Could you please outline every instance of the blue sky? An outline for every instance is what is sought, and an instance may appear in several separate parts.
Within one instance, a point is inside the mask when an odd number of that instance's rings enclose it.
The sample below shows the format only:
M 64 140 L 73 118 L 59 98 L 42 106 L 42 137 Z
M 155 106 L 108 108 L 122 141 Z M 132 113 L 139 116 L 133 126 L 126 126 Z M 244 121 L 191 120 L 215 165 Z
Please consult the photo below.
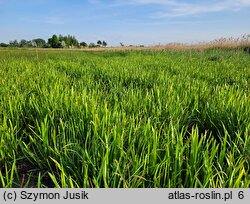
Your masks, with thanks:
M 250 34 L 250 0 L 154 0 L 55 0 L 0 0 L 0 42 L 8 42 L 14 39 L 28 39 L 41 38 L 48 39 L 52 34 L 75 35 L 79 41 L 84 41 L 88 43 L 95 42 L 100 39 L 107 41 L 109 45 L 119 45 L 120 41 L 127 45 L 134 44 L 132 45 L 146 44 L 144 45 L 162 44 L 172 42 L 196 42 L 207 41 L 222 37 L 237 37 L 243 34 Z

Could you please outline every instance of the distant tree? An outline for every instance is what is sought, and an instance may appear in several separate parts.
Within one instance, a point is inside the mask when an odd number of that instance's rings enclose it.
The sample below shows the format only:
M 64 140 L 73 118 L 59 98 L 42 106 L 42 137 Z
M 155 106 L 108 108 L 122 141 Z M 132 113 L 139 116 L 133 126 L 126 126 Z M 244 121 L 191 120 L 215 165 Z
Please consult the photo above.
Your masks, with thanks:
M 66 46 L 69 47 L 71 46 L 71 36 L 69 35 L 67 36 L 65 36 L 64 39 Z
M 36 46 L 37 47 L 42 48 L 46 46 L 46 41 L 44 39 L 38 38 L 37 39 L 33 39 L 32 42 L 32 44 Z
M 48 38 L 48 40 L 47 44 L 51 47 L 52 47 L 52 38 Z
M 64 41 L 66 46 L 64 47 L 78 47 L 79 45 L 79 43 L 75 36 L 68 35 L 66 36 L 59 35 L 59 40 L 60 42 Z
M 48 40 L 48 45 L 49 43 L 51 47 L 54 48 L 59 48 L 60 47 L 59 40 L 57 36 L 58 35 L 53 35 L 51 39 L 50 37 Z
M 72 45 L 76 47 L 80 46 L 79 45 L 79 43 L 75 36 L 72 36 Z
M 105 48 L 107 46 L 107 42 L 105 41 L 103 41 L 102 44 Z
M 90 43 L 89 46 L 89 48 L 93 48 L 98 46 L 94 43 Z
M 20 39 L 19 46 L 20 47 L 22 48 L 27 47 L 32 47 L 33 45 L 32 41 L 28 41 L 23 39 L 21 41 Z
M 19 44 L 17 40 L 13 40 L 15 41 L 10 41 L 9 43 L 10 47 L 19 47 Z
M 28 47 L 28 44 L 26 40 L 22 39 L 19 43 L 19 47 Z
M 65 41 L 60 41 L 59 43 L 61 48 L 65 48 L 66 46 L 66 45 Z
M 65 40 L 63 36 L 60 34 L 58 38 L 58 40 L 62 42 L 63 41 Z
M 0 47 L 7 47 L 10 46 L 6 43 L 0 43 Z
M 27 42 L 27 46 L 29 47 L 33 47 L 33 44 L 31 40 L 30 40 L 28 41 Z
M 53 35 L 51 39 L 50 37 L 48 40 L 48 45 L 49 43 L 50 47 L 55 48 L 62 48 L 69 47 L 67 48 L 75 47 L 79 47 L 79 43 L 75 36 L 68 35 L 66 36 L 59 35 L 58 37 L 55 35 Z
M 46 43 L 43 48 L 51 48 L 51 45 L 48 43 Z
M 103 41 L 99 40 L 97 41 L 97 45 L 102 46 L 102 42 Z
M 87 43 L 83 42 L 80 44 L 75 36 L 68 35 L 66 36 L 61 35 L 61 34 L 58 36 L 54 34 L 51 38 L 48 39 L 47 44 L 45 40 L 41 38 L 33 39 L 32 41 L 28 40 L 28 41 L 23 39 L 19 42 L 16 40 L 10 41 L 9 44 L 4 43 L 0 43 L 0 47 L 30 47 L 49 48 L 54 48 L 79 47 L 79 46 L 86 47 L 88 46 Z M 95 43 L 90 46 L 96 47 Z
M 87 47 L 88 46 L 86 42 L 81 42 L 80 45 L 82 47 Z

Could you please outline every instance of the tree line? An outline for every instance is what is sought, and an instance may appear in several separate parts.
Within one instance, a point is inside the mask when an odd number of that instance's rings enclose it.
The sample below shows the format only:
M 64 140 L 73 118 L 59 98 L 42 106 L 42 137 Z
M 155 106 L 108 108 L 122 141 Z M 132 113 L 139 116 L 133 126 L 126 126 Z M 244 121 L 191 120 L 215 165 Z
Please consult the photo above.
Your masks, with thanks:
M 40 38 L 35 39 L 31 40 L 25 40 L 23 39 L 19 41 L 15 40 L 11 41 L 8 43 L 0 43 L 0 47 L 4 47 L 29 48 L 35 47 L 42 48 L 82 48 L 87 47 L 91 48 L 96 47 L 105 47 L 107 46 L 107 42 L 105 41 L 98 40 L 97 43 L 93 43 L 93 42 L 88 44 L 85 42 L 79 42 L 76 38 L 75 36 L 71 36 L 71 35 L 64 36 L 60 35 L 58 36 L 54 34 L 53 36 L 46 41 L 44 39 Z

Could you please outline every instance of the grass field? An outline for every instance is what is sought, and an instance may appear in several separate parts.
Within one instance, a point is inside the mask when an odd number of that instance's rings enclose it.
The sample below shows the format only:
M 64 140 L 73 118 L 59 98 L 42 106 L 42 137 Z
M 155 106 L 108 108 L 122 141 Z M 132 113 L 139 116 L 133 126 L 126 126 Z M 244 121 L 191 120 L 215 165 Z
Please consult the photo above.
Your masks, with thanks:
M 250 106 L 249 93 L 250 71 L 250 55 L 242 50 L 230 49 L 223 49 L 164 51 L 103 51 L 99 52 L 75 51 L 9 50 L 0 50 L 0 187 L 108 187 L 112 188 L 162 187 L 250 187 Z

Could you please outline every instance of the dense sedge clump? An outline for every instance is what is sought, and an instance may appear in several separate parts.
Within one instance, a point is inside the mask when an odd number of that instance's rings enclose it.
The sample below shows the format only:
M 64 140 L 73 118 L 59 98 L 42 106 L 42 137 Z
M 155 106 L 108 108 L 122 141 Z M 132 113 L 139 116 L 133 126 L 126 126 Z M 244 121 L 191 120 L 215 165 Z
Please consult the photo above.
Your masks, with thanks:
M 249 101 L 250 57 L 244 50 L 211 49 L 202 51 L 190 50 L 166 51 L 109 51 L 99 52 L 65 51 L 0 50 L 0 187 L 170 187 L 249 187 L 250 181 L 249 171 L 250 153 L 250 143 L 249 138 L 250 124 L 249 120 L 250 110 Z

